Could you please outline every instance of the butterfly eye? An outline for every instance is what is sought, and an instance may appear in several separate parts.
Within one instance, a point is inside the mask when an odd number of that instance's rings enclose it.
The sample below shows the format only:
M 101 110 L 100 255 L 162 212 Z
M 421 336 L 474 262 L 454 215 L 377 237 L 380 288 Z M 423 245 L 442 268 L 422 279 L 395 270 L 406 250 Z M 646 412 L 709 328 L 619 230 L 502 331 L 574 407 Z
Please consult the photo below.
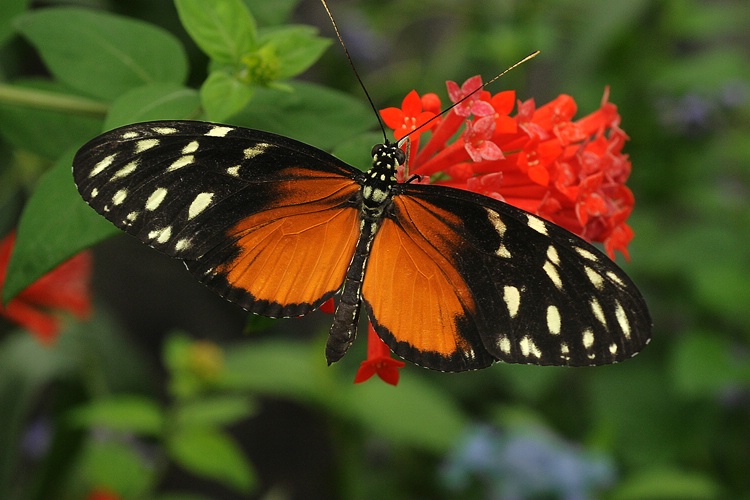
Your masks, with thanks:
M 404 151 L 399 148 L 396 148 L 395 151 L 396 151 L 395 156 L 398 165 L 403 165 L 406 161 L 406 157 Z
M 374 157 L 378 155 L 383 150 L 384 146 L 383 144 L 377 144 L 375 145 L 374 145 L 371 151 L 371 156 Z

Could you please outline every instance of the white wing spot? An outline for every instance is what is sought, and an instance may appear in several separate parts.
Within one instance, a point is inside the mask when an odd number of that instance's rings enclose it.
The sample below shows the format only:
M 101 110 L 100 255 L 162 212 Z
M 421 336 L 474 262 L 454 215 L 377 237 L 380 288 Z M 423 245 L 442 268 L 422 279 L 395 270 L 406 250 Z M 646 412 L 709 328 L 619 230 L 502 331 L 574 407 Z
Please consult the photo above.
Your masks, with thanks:
M 117 154 L 118 153 L 114 153 L 109 155 L 103 159 L 98 162 L 94 167 L 89 174 L 89 178 L 96 176 L 112 164 Z
M 179 240 L 178 241 L 175 245 L 175 250 L 179 252 L 187 249 L 191 247 L 191 243 L 190 239 L 184 238 Z
M 502 242 L 505 232 L 507 228 L 505 224 L 501 219 L 500 215 L 496 212 L 490 209 L 486 209 L 488 219 L 492 225 L 499 237 L 500 237 L 501 241 L 495 253 L 497 256 L 505 258 L 511 258 L 511 254 Z
M 519 345 L 522 354 L 526 357 L 533 356 L 536 358 L 541 358 L 542 353 L 530 337 L 528 335 L 521 338 Z
M 113 195 L 112 199 L 112 203 L 115 205 L 119 205 L 124 202 L 128 194 L 128 193 L 127 189 L 120 189 Z
M 625 287 L 625 283 L 622 280 L 617 274 L 612 271 L 608 271 L 606 274 L 608 278 L 620 285 Z
M 532 229 L 544 235 L 548 235 L 547 231 L 546 224 L 540 219 L 531 215 L 527 215 L 528 219 L 527 225 Z
M 586 249 L 579 247 L 574 247 L 574 250 L 581 256 L 591 261 L 597 262 L 598 258 L 595 254 L 591 252 Z
M 513 286 L 505 286 L 504 288 L 503 299 L 508 309 L 511 318 L 515 318 L 519 310 L 521 297 L 520 292 L 518 288 Z
M 153 127 L 151 130 L 156 133 L 162 135 L 169 135 L 177 132 L 179 131 L 175 128 L 171 127 Z
M 622 306 L 618 301 L 615 311 L 616 318 L 621 329 L 626 339 L 631 339 L 631 334 L 630 323 L 627 316 L 625 311 Z
M 555 305 L 550 305 L 547 309 L 547 325 L 550 333 L 555 335 L 559 335 L 561 331 L 561 318 L 559 310 Z
M 188 219 L 192 219 L 198 215 L 206 209 L 211 203 L 214 193 L 204 192 L 198 194 L 193 201 L 190 206 L 188 212 Z
M 564 358 L 568 358 L 569 352 L 569 348 L 567 343 L 565 342 L 561 342 L 561 344 L 560 351 L 563 357 Z
M 589 350 L 593 346 L 595 338 L 594 335 L 593 331 L 591 329 L 587 329 L 583 332 L 582 341 L 583 345 L 585 349 Z
M 244 149 L 244 158 L 248 160 L 253 158 L 259 155 L 264 153 L 265 151 L 271 147 L 271 145 L 267 143 L 258 143 L 254 146 L 249 148 Z
M 167 168 L 167 172 L 170 172 L 186 166 L 194 162 L 194 155 L 186 155 L 181 157 L 176 160 Z
M 599 322 L 606 328 L 607 328 L 606 318 L 604 314 L 603 310 L 600 304 L 596 298 L 592 298 L 590 304 L 592 311 Z
M 205 136 L 216 137 L 224 137 L 233 130 L 233 128 L 224 126 L 215 126 L 206 133 Z
M 126 219 L 128 223 L 132 223 L 138 218 L 139 214 L 139 212 L 135 211 L 131 212 L 126 216 Z
M 237 166 L 227 167 L 226 172 L 230 175 L 234 177 L 239 177 L 239 173 L 240 165 L 235 165 Z
M 165 198 L 168 192 L 167 188 L 160 187 L 155 190 L 149 197 L 145 205 L 145 209 L 149 211 L 153 211 L 158 208 Z
M 130 131 L 123 134 L 122 134 L 121 138 L 126 140 L 135 138 L 139 136 L 140 135 L 138 132 L 134 131 Z
M 171 236 L 171 226 L 167 226 L 161 229 L 155 230 L 148 233 L 149 239 L 155 239 L 157 243 L 163 244 L 167 242 Z
M 197 140 L 194 140 L 190 142 L 182 149 L 182 154 L 185 155 L 191 154 L 197 151 L 199 147 L 199 144 Z
M 558 265 L 559 265 L 560 261 L 559 256 L 557 251 L 553 246 L 549 246 L 547 252 L 547 257 L 553 264 Z
M 497 343 L 498 347 L 502 352 L 506 354 L 510 354 L 511 352 L 511 343 L 508 337 L 504 335 L 501 335 Z
M 552 262 L 548 260 L 543 267 L 543 269 L 550 279 L 559 290 L 562 290 L 562 282 L 556 267 Z
M 92 199 L 96 197 L 99 193 L 99 191 L 97 188 L 93 188 L 91 191 L 90 196 Z
M 597 289 L 601 290 L 604 284 L 604 280 L 602 276 L 594 270 L 588 266 L 584 266 L 584 270 L 589 280 Z
M 618 349 L 618 347 L 616 344 L 612 343 L 609 347 L 609 350 L 611 354 L 615 355 Z
M 151 138 L 153 139 L 144 139 L 137 142 L 135 146 L 135 153 L 141 153 L 147 150 L 158 146 L 160 141 L 157 139 Z
M 138 160 L 133 160 L 127 164 L 119 170 L 110 178 L 110 182 L 123 178 L 135 171 L 138 165 Z

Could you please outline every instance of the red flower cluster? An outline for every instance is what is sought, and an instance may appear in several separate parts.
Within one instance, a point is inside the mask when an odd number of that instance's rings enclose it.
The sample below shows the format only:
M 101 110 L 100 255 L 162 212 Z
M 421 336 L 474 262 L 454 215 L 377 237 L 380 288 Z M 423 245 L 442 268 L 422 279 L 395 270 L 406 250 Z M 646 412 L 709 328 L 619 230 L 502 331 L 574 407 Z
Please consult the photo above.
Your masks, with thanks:
M 634 205 L 633 193 L 624 185 L 632 167 L 622 149 L 628 137 L 619 127 L 620 119 L 616 106 L 609 102 L 606 89 L 599 110 L 574 121 L 577 105 L 571 96 L 561 95 L 550 103 L 537 107 L 533 99 L 518 103 L 516 116 L 510 116 L 516 104 L 515 91 L 500 92 L 494 95 L 484 90 L 475 92 L 482 84 L 481 76 L 474 76 L 460 87 L 454 82 L 447 82 L 448 95 L 455 106 L 440 117 L 441 103 L 439 97 L 431 92 L 420 96 L 413 90 L 403 99 L 402 107 L 380 110 L 386 125 L 393 130 L 397 141 L 409 135 L 409 143 L 403 146 L 408 155 L 408 173 L 423 176 L 421 182 L 431 182 L 468 190 L 497 199 L 542 217 L 590 241 L 602 242 L 607 253 L 613 260 L 616 250 L 629 259 L 627 246 L 633 236 L 633 230 L 625 223 Z M 376 373 L 384 380 L 395 385 L 398 379 L 397 364 L 370 326 L 368 333 L 368 358 L 359 369 L 355 382 L 362 382 Z M 429 134 L 428 142 L 420 144 L 421 134 Z M 400 172 L 399 181 L 404 181 L 406 173 Z
M 54 311 L 67 311 L 82 319 L 88 316 L 91 310 L 89 287 L 92 263 L 89 252 L 83 252 L 70 259 L 42 277 L 24 290 L 6 305 L 0 304 L 0 315 L 22 326 L 32 332 L 41 343 L 48 344 L 54 341 L 60 329 L 59 321 Z M 4 285 L 8 265 L 15 240 L 15 233 L 10 233 L 0 243 L 0 291 Z

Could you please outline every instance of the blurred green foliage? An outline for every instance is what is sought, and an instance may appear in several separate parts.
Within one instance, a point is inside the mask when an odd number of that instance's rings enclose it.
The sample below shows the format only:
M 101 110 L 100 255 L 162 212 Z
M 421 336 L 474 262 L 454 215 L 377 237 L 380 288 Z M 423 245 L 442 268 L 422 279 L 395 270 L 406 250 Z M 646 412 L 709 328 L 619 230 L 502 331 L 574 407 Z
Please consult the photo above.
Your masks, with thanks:
M 351 382 L 364 349 L 362 340 L 342 362 L 326 368 L 323 355 L 326 322 L 311 318 L 256 325 L 247 337 L 214 315 L 202 330 L 183 319 L 214 314 L 202 304 L 211 298 L 178 292 L 164 259 L 151 263 L 122 239 L 97 249 L 96 315 L 88 324 L 69 323 L 53 347 L 41 347 L 27 334 L 4 324 L 0 347 L 0 498 L 81 498 L 102 487 L 124 498 L 387 498 L 504 498 L 563 498 L 676 499 L 750 498 L 750 244 L 750 66 L 748 62 L 750 4 L 743 0 L 598 1 L 424 0 L 331 1 L 331 7 L 354 60 L 378 107 L 397 105 L 410 89 L 444 95 L 444 82 L 481 74 L 488 78 L 537 48 L 542 54 L 494 84 L 543 103 L 564 92 L 575 97 L 582 115 L 596 108 L 606 85 L 621 114 L 633 168 L 630 184 L 638 202 L 631 220 L 636 234 L 625 269 L 641 287 L 654 316 L 654 341 L 639 357 L 620 365 L 578 370 L 501 365 L 477 373 L 443 374 L 407 367 L 396 389 L 374 380 L 355 387 Z M 0 11 L 0 233 L 18 225 L 18 244 L 3 292 L 6 301 L 65 258 L 117 233 L 84 205 L 73 188 L 69 169 L 72 152 L 100 131 L 129 122 L 161 118 L 209 118 L 282 133 L 357 161 L 368 157 L 375 120 L 339 47 L 331 46 L 332 31 L 319 2 L 236 0 L 156 2 L 88 1 L 86 7 L 30 9 L 26 0 L 5 0 Z M 548 459 L 561 479 L 541 488 L 539 458 Z M 142 319 L 137 294 L 151 298 L 157 314 Z M 151 274 L 135 291 L 126 276 Z M 105 266 L 119 266 L 126 271 L 114 275 Z

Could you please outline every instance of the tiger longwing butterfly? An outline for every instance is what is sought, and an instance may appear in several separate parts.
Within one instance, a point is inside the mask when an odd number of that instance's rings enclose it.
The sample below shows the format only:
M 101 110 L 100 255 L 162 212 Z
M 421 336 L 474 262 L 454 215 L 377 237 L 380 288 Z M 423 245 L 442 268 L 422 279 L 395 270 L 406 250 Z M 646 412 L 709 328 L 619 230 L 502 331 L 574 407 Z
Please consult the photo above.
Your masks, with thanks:
M 396 167 L 404 162 L 404 152 L 392 143 L 374 146 L 372 167 L 365 173 L 312 146 L 268 132 L 198 121 L 156 121 L 123 126 L 93 139 L 79 150 L 73 162 L 74 179 L 83 198 L 109 221 L 154 248 L 183 261 L 199 280 L 225 298 L 254 313 L 272 317 L 302 316 L 341 292 L 326 349 L 329 364 L 343 357 L 355 336 L 362 304 L 376 332 L 397 355 L 424 367 L 447 372 L 484 368 L 495 362 L 581 366 L 613 363 L 635 355 L 649 340 L 651 322 L 644 299 L 627 275 L 594 246 L 550 222 L 491 198 L 443 186 L 396 182 Z

